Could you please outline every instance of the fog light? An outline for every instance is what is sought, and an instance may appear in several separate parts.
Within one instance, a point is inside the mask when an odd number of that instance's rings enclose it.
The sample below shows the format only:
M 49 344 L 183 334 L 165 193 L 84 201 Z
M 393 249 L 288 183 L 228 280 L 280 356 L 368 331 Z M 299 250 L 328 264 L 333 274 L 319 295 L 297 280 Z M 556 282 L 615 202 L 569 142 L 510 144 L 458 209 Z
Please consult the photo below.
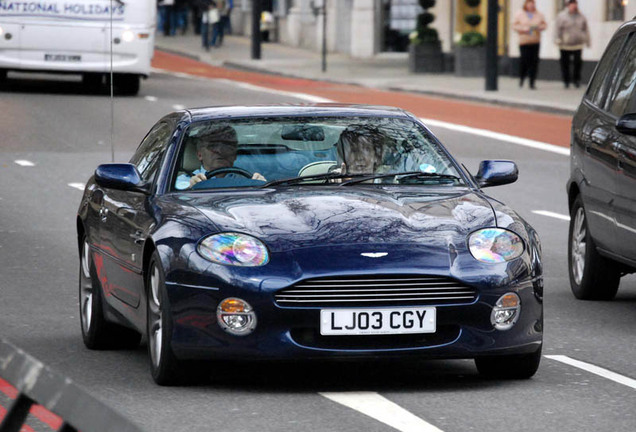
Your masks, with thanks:
M 249 334 L 255 329 L 257 322 L 256 315 L 249 303 L 237 298 L 227 298 L 221 302 L 217 308 L 217 320 L 222 329 L 231 334 L 239 336 Z
M 507 293 L 498 299 L 491 313 L 491 322 L 497 330 L 507 330 L 513 327 L 513 326 L 517 321 L 520 314 L 520 300 L 517 294 L 513 293 Z

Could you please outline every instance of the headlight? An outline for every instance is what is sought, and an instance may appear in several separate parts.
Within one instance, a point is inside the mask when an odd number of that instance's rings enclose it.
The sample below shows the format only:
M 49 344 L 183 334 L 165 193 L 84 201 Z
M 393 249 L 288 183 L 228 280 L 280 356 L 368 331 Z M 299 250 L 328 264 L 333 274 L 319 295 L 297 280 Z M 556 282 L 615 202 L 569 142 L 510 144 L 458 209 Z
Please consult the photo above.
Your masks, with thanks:
M 522 239 L 513 232 L 498 228 L 489 228 L 476 231 L 469 236 L 469 249 L 474 258 L 481 262 L 490 263 L 499 263 L 509 261 L 519 257 L 524 251 L 524 244 Z
M 125 30 L 122 34 L 122 40 L 125 42 L 131 42 L 135 39 L 135 35 L 133 31 L 129 30 Z
M 252 267 L 266 265 L 269 259 L 269 255 L 266 247 L 261 241 L 255 238 L 244 234 L 236 233 L 222 233 L 209 236 L 202 240 L 198 246 L 198 251 L 204 258 L 217 263 L 227 265 Z

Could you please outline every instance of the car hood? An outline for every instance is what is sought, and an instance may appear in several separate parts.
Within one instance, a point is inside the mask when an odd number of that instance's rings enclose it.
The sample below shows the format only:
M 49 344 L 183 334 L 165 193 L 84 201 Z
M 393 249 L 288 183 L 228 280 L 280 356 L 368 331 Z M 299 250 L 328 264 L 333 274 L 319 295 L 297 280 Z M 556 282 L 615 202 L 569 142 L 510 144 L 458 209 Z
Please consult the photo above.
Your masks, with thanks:
M 496 225 L 495 215 L 491 206 L 485 198 L 467 189 L 424 191 L 420 188 L 397 189 L 389 187 L 352 187 L 342 188 L 302 187 L 282 190 L 204 194 L 190 194 L 186 200 L 206 216 L 215 226 L 216 232 L 239 232 L 252 235 L 264 241 L 272 252 L 293 250 L 305 248 L 361 245 L 412 244 L 446 248 L 451 244 L 465 244 L 467 234 L 481 227 Z

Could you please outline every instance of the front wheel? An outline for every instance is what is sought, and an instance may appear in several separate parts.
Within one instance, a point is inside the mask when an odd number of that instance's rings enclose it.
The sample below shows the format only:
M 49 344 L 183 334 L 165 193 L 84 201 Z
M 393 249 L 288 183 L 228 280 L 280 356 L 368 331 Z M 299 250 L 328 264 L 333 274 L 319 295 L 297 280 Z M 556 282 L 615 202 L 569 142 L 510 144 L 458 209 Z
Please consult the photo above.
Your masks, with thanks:
M 529 379 L 537 372 L 541 358 L 541 347 L 535 353 L 528 354 L 493 356 L 479 357 L 475 358 L 475 364 L 480 374 L 486 377 L 501 379 Z
M 183 373 L 180 369 L 180 363 L 173 354 L 170 344 L 172 329 L 165 287 L 165 280 L 159 254 L 155 251 L 151 259 L 146 278 L 147 294 L 147 323 L 148 349 L 152 376 L 155 382 L 160 385 L 170 385 L 177 384 L 181 379 Z
M 569 278 L 572 292 L 576 298 L 584 300 L 612 300 L 616 295 L 620 281 L 620 270 L 615 262 L 600 255 L 597 250 L 588 228 L 586 215 L 580 195 L 575 199 L 572 209 L 569 229 L 568 248 Z

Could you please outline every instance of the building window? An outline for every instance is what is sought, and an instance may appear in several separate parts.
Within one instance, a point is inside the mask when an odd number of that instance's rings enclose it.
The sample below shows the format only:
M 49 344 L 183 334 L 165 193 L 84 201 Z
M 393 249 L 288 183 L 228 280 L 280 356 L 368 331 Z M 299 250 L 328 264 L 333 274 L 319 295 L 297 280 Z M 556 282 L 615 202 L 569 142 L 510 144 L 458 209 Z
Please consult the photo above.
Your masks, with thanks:
M 625 21 L 625 7 L 629 0 L 607 0 L 606 7 L 606 21 Z

